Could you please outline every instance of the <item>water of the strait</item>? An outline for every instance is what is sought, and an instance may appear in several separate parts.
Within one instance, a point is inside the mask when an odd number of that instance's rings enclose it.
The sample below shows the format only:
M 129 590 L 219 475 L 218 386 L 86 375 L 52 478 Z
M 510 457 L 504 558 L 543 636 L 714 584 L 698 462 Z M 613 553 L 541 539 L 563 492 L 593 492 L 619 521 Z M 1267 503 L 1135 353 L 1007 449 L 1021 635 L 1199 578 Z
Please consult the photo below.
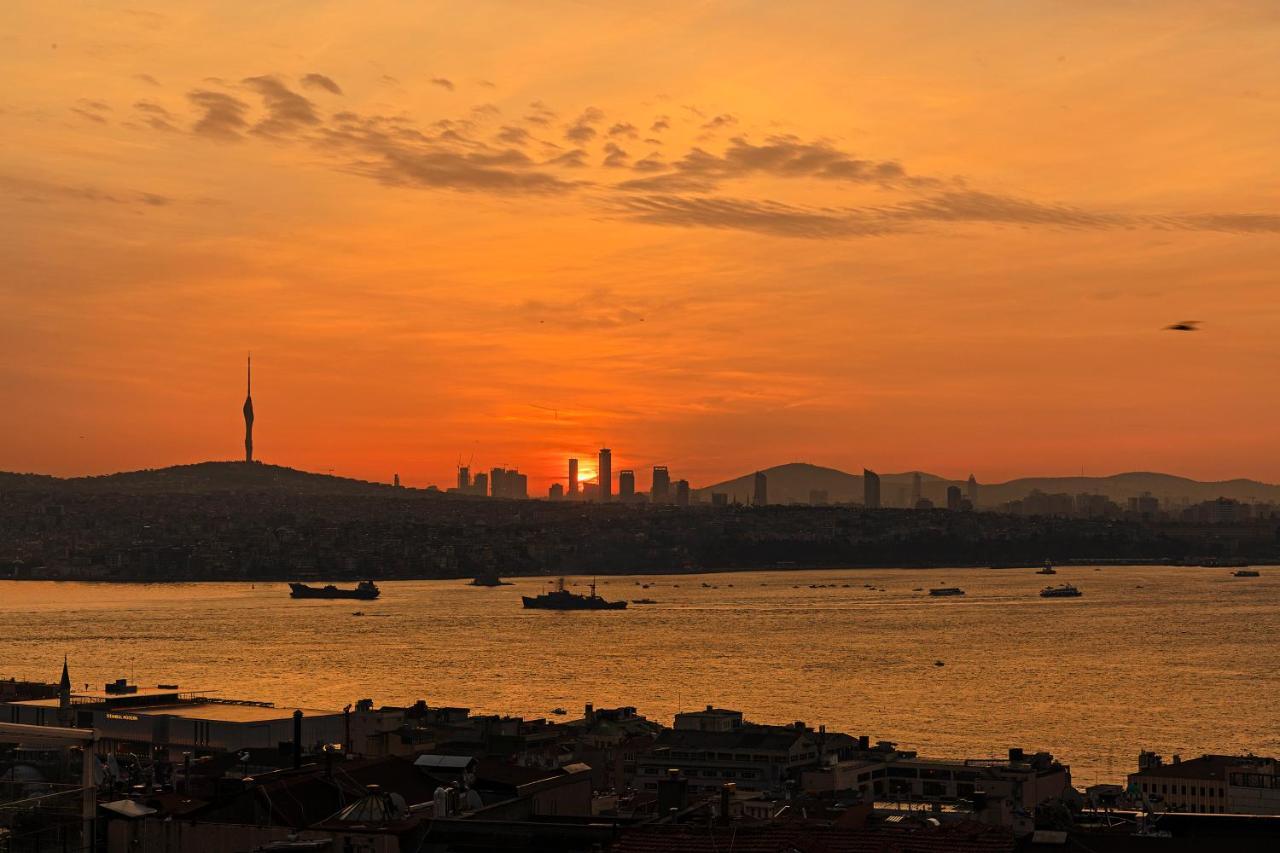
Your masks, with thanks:
M 1234 578 L 1228 569 L 1153 567 L 1065 568 L 1049 578 L 1025 569 L 807 571 L 601 578 L 599 592 L 607 598 L 654 598 L 658 603 L 615 612 L 553 612 L 522 609 L 519 595 L 543 591 L 544 579 L 517 579 L 512 587 L 473 588 L 460 581 L 386 582 L 379 601 L 291 601 L 285 584 L 123 584 L 0 582 L 0 677 L 56 680 L 66 653 L 76 685 L 127 676 L 143 684 L 169 683 L 292 707 L 339 708 L 364 696 L 389 705 L 424 700 L 494 713 L 546 717 L 556 707 L 635 705 L 644 714 L 668 723 L 674 712 L 712 704 L 744 710 L 754 722 L 803 721 L 948 758 L 1000 755 L 1010 746 L 1050 751 L 1072 766 L 1076 785 L 1122 780 L 1143 748 L 1194 755 L 1206 752 L 1280 753 L 1280 607 L 1280 569 L 1263 568 L 1261 578 Z M 1041 599 L 1039 588 L 1068 580 L 1083 589 L 1082 599 Z M 929 587 L 962 586 L 964 597 L 930 598 Z

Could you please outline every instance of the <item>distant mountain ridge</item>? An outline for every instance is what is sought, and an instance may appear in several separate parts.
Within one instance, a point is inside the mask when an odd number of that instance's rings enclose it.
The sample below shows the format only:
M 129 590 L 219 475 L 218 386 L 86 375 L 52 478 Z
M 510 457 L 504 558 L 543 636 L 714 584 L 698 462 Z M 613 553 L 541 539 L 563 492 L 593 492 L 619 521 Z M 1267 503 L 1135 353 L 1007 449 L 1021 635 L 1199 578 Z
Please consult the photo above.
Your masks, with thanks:
M 0 472 L 0 491 L 143 494 L 277 491 L 294 494 L 345 495 L 429 494 L 427 490 L 394 487 L 389 484 L 316 473 L 270 464 L 235 462 L 206 462 L 97 476 L 62 478 L 41 474 Z M 1193 503 L 1218 498 L 1280 503 L 1280 486 L 1247 479 L 1205 482 L 1179 476 L 1149 472 L 1130 472 L 1101 477 L 1043 477 L 1021 478 L 1001 483 L 979 483 L 979 507 L 988 508 L 1025 497 L 1034 490 L 1050 493 L 1100 494 L 1123 504 L 1129 498 L 1149 492 L 1163 502 L 1185 500 Z M 808 503 L 812 491 L 824 491 L 830 503 L 860 503 L 863 499 L 863 476 L 809 463 L 794 462 L 765 469 L 769 503 Z M 707 502 L 715 491 L 747 504 L 752 500 L 755 472 L 693 491 L 696 500 Z M 909 501 L 914 472 L 880 473 L 884 506 L 905 506 Z M 921 471 L 922 495 L 938 504 L 945 504 L 946 489 L 953 484 L 965 489 L 965 480 L 951 480 Z
M 1198 502 L 1223 497 L 1245 501 L 1280 502 L 1280 486 L 1247 479 L 1219 481 L 1199 481 L 1174 475 L 1148 472 L 1128 472 L 1102 477 L 1042 477 L 1022 478 L 1000 483 L 979 483 L 979 507 L 989 507 L 1023 498 L 1035 490 L 1049 493 L 1100 494 L 1118 502 L 1149 492 L 1163 502 L 1184 500 Z M 809 501 L 811 491 L 825 491 L 831 503 L 862 502 L 864 493 L 863 477 L 832 468 L 797 462 L 762 469 L 767 479 L 769 503 L 801 503 Z M 914 472 L 880 473 L 882 500 L 885 506 L 902 506 L 908 504 Z M 745 503 L 752 499 L 755 477 L 753 473 L 695 490 L 699 500 L 709 500 L 712 492 L 724 493 Z M 922 496 L 936 503 L 945 503 L 946 488 L 953 485 L 965 490 L 966 480 L 952 480 L 921 471 Z
M 0 491 L 65 491 L 69 493 L 170 494 L 222 492 L 273 491 L 295 494 L 370 495 L 419 490 L 396 489 L 391 485 L 304 471 L 287 467 L 256 462 L 202 462 L 191 464 L 96 476 L 60 478 L 47 475 L 0 472 Z

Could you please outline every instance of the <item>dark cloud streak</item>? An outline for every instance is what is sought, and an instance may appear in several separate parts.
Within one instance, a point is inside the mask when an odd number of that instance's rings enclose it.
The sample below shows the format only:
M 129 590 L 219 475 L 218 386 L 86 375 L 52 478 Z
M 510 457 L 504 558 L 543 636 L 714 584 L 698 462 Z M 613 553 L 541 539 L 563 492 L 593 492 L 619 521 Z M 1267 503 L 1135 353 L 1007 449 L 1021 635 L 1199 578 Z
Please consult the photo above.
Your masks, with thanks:
M 220 141 L 235 141 L 241 139 L 241 131 L 249 126 L 245 116 L 248 110 L 248 104 L 228 94 L 209 90 L 193 90 L 187 94 L 188 100 L 204 113 L 193 125 L 193 133 Z
M 331 78 L 319 73 L 313 72 L 305 75 L 300 81 L 304 87 L 320 89 L 336 95 L 342 95 L 343 92 L 340 86 Z
M 251 132 L 264 136 L 277 137 L 289 135 L 307 127 L 319 125 L 321 121 L 311 101 L 286 87 L 278 78 L 271 76 L 259 76 L 243 79 L 243 84 L 259 94 L 267 111 L 267 116 L 254 125 Z

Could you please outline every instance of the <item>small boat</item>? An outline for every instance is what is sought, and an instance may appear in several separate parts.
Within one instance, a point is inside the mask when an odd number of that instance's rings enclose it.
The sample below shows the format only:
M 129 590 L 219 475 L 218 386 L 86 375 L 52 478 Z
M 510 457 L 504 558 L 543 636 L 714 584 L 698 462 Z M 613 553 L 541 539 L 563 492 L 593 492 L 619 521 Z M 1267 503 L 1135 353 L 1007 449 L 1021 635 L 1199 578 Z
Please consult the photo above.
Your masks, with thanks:
M 944 662 L 940 660 L 935 660 L 934 665 L 935 667 L 939 667 L 946 666 Z
M 354 611 L 351 616 L 360 617 L 365 615 L 364 611 Z
M 929 595 L 937 597 L 956 596 L 960 596 L 965 595 L 964 590 L 958 587 L 941 587 L 937 588 L 933 588 L 929 590 Z
M 291 597 L 297 599 L 347 599 L 370 600 L 376 599 L 380 594 L 380 589 L 371 581 L 363 581 L 353 589 L 343 589 L 331 584 L 318 588 L 299 583 L 290 583 Z
M 1260 573 L 1256 570 L 1248 569 L 1240 569 L 1233 572 L 1231 576 L 1238 577 L 1260 577 Z
M 1042 568 L 1035 572 L 1040 575 L 1055 575 L 1056 571 L 1053 567 L 1050 561 L 1046 560 Z
M 567 714 L 567 710 L 562 707 L 558 707 L 553 709 L 551 713 L 558 716 L 563 716 Z
M 479 587 L 498 587 L 508 585 L 512 585 L 511 583 L 503 580 L 495 573 L 484 573 L 475 576 L 469 585 Z
M 633 599 L 631 603 L 641 605 L 648 604 L 657 604 L 656 600 L 648 598 L 642 598 L 640 599 Z
M 1079 589 L 1068 583 L 1065 583 L 1059 586 L 1052 586 L 1044 588 L 1040 593 L 1040 597 L 1050 598 L 1081 597 L 1083 594 Z

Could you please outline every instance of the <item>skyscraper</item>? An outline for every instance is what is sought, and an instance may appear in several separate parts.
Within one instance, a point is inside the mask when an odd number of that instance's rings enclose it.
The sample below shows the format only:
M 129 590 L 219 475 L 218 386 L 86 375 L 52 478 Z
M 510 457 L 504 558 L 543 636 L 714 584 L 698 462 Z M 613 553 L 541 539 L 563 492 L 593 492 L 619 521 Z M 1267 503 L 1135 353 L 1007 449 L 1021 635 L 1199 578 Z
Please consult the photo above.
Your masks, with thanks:
M 469 493 L 480 496 L 486 496 L 488 493 L 489 482 L 487 473 L 480 472 L 474 475 L 471 492 Z
M 633 500 L 635 495 L 635 475 L 633 470 L 627 469 L 619 471 L 618 486 L 618 495 L 619 499 L 625 502 Z
M 558 501 L 563 499 L 565 491 L 563 486 L 560 483 L 556 482 L 550 485 L 548 493 L 549 500 Z
M 687 480 L 682 479 L 675 482 L 675 502 L 677 506 L 684 507 L 689 507 L 691 498 L 690 485 Z
M 250 464 L 253 460 L 253 441 L 252 434 L 254 419 L 254 414 L 251 393 L 251 354 L 247 360 L 247 391 L 246 398 L 243 408 L 243 412 L 245 423 L 245 461 Z
M 568 461 L 568 495 L 575 498 L 579 493 L 578 470 L 578 458 L 570 458 Z
M 654 466 L 653 469 L 651 490 L 650 494 L 652 503 L 667 503 L 670 498 L 670 476 L 667 466 Z
M 915 508 L 919 504 L 922 498 L 922 479 L 919 472 L 914 472 L 912 476 L 912 481 L 910 507 Z
M 947 487 L 946 495 L 947 499 L 947 509 L 953 511 L 957 511 L 961 509 L 962 495 L 961 490 L 958 486 L 952 485 Z
M 863 476 L 864 478 L 864 506 L 869 509 L 877 509 L 881 508 L 881 481 L 879 476 L 873 471 L 864 468 Z
M 978 505 L 978 497 L 979 487 L 975 475 L 970 474 L 967 483 L 967 497 L 974 510 Z
M 464 494 L 469 491 L 471 486 L 470 467 L 468 466 L 459 465 L 457 476 L 457 491 Z
M 754 476 L 754 485 L 753 504 L 757 506 L 762 506 L 768 504 L 767 485 L 767 477 L 762 471 L 757 471 Z
M 611 449 L 602 447 L 599 452 L 598 468 L 599 498 L 602 502 L 609 502 L 612 498 Z

